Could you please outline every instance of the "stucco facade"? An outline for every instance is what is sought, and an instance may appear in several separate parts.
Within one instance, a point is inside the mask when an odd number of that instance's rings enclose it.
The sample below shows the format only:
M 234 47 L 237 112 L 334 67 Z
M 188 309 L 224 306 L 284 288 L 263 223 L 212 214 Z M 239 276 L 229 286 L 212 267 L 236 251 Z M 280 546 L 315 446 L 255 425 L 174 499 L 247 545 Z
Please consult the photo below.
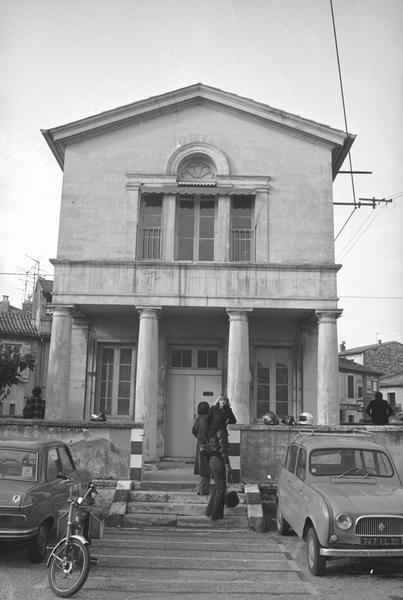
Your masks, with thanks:
M 309 410 L 320 424 L 337 425 L 339 417 L 337 337 L 338 304 L 336 279 L 339 266 L 334 261 L 332 183 L 354 139 L 351 135 L 218 89 L 198 84 L 43 132 L 64 173 L 53 297 L 54 307 L 48 381 L 47 419 L 88 419 L 93 412 L 104 411 L 109 420 L 130 419 L 145 426 L 145 457 L 192 456 L 193 446 L 189 433 L 198 401 L 207 400 L 211 405 L 220 391 L 227 391 L 239 424 L 257 424 L 268 409 L 283 415 Z

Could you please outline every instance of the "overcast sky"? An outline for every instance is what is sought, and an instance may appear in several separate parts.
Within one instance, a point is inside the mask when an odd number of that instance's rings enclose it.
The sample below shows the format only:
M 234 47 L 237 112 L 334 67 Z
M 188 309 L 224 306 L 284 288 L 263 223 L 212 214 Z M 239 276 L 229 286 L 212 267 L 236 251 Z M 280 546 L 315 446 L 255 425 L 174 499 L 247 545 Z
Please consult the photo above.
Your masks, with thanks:
M 333 30 L 330 0 L 0 0 L 1 144 L 0 155 L 0 294 L 9 295 L 11 303 L 20 308 L 29 276 L 39 263 L 41 273 L 52 279 L 54 271 L 48 259 L 56 257 L 62 173 L 39 131 L 197 82 L 201 82 L 340 129 L 345 129 Z M 373 171 L 373 175 L 357 175 L 354 179 L 356 199 L 369 197 L 393 199 L 392 203 L 372 209 L 335 206 L 336 260 L 343 265 L 338 278 L 339 307 L 345 309 L 339 321 L 339 341 L 344 340 L 349 347 L 375 343 L 377 339 L 403 341 L 403 10 L 403 0 L 333 0 L 349 132 L 357 135 L 351 153 L 353 169 Z M 334 187 L 335 202 L 354 202 L 350 176 L 339 174 Z M 350 168 L 347 160 L 342 169 Z

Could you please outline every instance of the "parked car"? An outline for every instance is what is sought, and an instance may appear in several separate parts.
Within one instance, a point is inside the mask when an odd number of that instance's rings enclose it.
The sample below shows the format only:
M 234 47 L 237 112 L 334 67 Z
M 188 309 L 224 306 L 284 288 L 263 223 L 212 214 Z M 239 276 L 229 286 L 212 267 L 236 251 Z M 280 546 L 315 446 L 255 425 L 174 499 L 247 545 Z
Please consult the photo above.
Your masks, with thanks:
M 343 557 L 403 557 L 403 490 L 402 483 L 392 458 L 387 449 L 373 440 L 370 434 L 312 433 L 299 433 L 289 444 L 284 465 L 280 472 L 278 484 L 277 521 L 278 532 L 284 536 L 291 529 L 306 542 L 308 568 L 313 575 L 324 575 L 327 560 Z
M 29 559 L 33 562 L 41 562 L 45 557 L 49 534 L 52 528 L 56 526 L 59 510 L 67 506 L 68 483 L 56 477 L 59 472 L 67 474 L 75 479 L 78 493 L 84 493 L 90 479 L 88 471 L 77 470 L 70 451 L 67 445 L 58 441 L 47 441 L 45 442 L 20 440 L 22 441 L 0 441 L 0 542 L 23 542 L 26 546 Z

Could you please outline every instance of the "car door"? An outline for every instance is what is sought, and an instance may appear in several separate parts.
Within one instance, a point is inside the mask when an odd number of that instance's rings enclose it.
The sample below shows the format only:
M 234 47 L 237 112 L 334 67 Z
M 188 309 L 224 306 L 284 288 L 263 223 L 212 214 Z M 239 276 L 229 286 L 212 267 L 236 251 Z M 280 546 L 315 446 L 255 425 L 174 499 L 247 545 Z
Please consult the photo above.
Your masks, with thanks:
M 288 522 L 294 531 L 300 536 L 302 535 L 306 514 L 306 483 L 307 461 L 307 453 L 305 447 L 299 447 L 295 463 L 295 468 L 293 472 L 289 474 L 289 496 L 288 500 L 289 504 L 288 512 L 289 516 Z
M 290 519 L 290 515 L 292 508 L 290 504 L 290 492 L 294 484 L 294 474 L 299 447 L 295 444 L 291 444 L 288 449 L 285 462 L 279 476 L 278 487 L 278 492 L 279 506 L 283 517 L 291 526 Z
M 68 482 L 57 477 L 58 473 L 62 472 L 62 467 L 57 447 L 53 447 L 48 450 L 46 473 L 47 484 L 50 490 L 51 496 L 51 510 L 53 515 L 57 518 L 59 510 L 67 506 L 66 502 L 68 494 Z

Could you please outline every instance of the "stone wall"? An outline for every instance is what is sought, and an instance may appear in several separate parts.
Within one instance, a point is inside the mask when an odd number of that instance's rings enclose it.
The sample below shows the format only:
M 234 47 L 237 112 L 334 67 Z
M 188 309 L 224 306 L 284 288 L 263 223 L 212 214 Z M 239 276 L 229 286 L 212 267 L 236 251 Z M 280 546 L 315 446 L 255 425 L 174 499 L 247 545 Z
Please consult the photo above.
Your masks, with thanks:
M 114 424 L 90 422 L 86 423 L 57 423 L 50 421 L 41 421 L 0 419 L 0 437 L 2 441 L 10 439 L 37 440 L 47 440 L 56 439 L 68 444 L 78 468 L 88 470 L 94 479 L 106 479 L 111 480 L 128 479 L 130 471 L 131 439 L 131 433 L 134 423 Z
M 230 427 L 230 429 L 241 429 L 241 481 L 248 483 L 254 483 L 265 484 L 277 481 L 280 470 L 284 460 L 289 441 L 293 439 L 300 429 L 299 427 L 290 428 L 282 425 L 276 426 L 255 425 L 247 426 L 234 426 Z M 375 440 L 386 447 L 392 455 L 399 473 L 403 481 L 403 426 L 391 426 L 363 426 L 357 427 L 341 426 L 337 428 L 323 427 L 314 427 L 315 431 L 340 433 L 371 432 Z

